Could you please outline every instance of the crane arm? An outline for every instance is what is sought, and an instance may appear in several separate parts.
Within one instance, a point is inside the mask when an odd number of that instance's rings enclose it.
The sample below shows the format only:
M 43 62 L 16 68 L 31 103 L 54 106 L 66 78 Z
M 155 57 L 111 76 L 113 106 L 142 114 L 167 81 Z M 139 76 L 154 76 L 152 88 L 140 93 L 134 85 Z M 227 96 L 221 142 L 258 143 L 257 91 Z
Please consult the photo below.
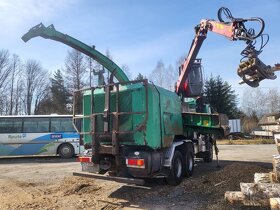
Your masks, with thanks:
M 235 30 L 233 23 L 229 24 L 219 22 L 212 20 L 207 20 L 203 19 L 198 26 L 195 27 L 195 37 L 192 42 L 190 49 L 186 58 L 182 65 L 180 67 L 180 73 L 179 78 L 176 85 L 176 91 L 179 95 L 180 94 L 184 91 L 185 91 L 185 83 L 187 79 L 189 71 L 190 71 L 197 57 L 199 51 L 204 41 L 207 37 L 208 30 L 213 32 L 224 36 L 230 39 L 231 40 L 235 40 L 234 33 L 234 28 Z
M 274 72 L 279 70 L 279 66 L 272 67 L 263 63 L 257 56 L 262 52 L 263 47 L 267 44 L 269 37 L 267 34 L 262 34 L 265 26 L 263 19 L 256 17 L 247 19 L 239 18 L 234 18 L 228 8 L 223 7 L 218 10 L 218 17 L 219 21 L 202 19 L 199 25 L 195 27 L 195 37 L 192 42 L 189 52 L 183 63 L 180 67 L 180 73 L 179 78 L 176 84 L 176 90 L 177 94 L 186 97 L 193 96 L 189 95 L 188 84 L 188 80 L 189 74 L 193 67 L 199 51 L 203 43 L 207 36 L 208 31 L 224 36 L 232 41 L 240 40 L 245 42 L 247 46 L 240 54 L 244 57 L 242 58 L 236 73 L 242 78 L 242 82 L 252 87 L 257 87 L 260 81 L 267 79 L 276 79 Z M 255 22 L 259 23 L 259 31 L 252 28 L 247 29 L 245 25 L 246 22 Z M 256 39 L 261 36 L 261 43 L 259 51 L 255 47 Z M 225 21 L 222 16 L 226 16 L 229 21 Z M 266 37 L 266 41 L 264 41 L 264 37 Z
M 102 65 L 112 73 L 116 78 L 119 82 L 124 82 L 129 81 L 128 77 L 126 75 L 120 67 L 110 59 L 98 51 L 93 47 L 91 47 L 80 41 L 66 34 L 64 34 L 56 30 L 53 25 L 46 27 L 41 23 L 32 28 L 25 34 L 22 37 L 22 41 L 26 42 L 35 37 L 40 36 L 46 39 L 49 39 L 57 41 L 65 44 L 85 54 L 91 58 L 95 60 Z

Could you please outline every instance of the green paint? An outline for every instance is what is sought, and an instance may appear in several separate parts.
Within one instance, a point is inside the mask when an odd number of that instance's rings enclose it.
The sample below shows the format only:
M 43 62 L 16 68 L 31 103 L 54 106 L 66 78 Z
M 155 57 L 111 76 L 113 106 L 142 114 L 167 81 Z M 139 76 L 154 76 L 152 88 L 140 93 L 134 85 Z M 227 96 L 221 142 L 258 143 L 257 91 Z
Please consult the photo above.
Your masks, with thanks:
M 148 110 L 146 110 L 146 88 L 141 82 L 136 84 L 121 86 L 119 93 L 119 112 L 135 112 L 130 114 L 122 115 L 119 118 L 119 131 L 123 132 L 128 131 L 137 131 L 131 134 L 119 134 L 119 137 L 121 144 L 130 145 L 146 145 L 154 149 L 169 146 L 172 142 L 175 134 L 182 134 L 182 125 L 181 104 L 180 100 L 176 94 L 165 89 L 148 84 L 147 88 L 148 100 Z M 94 96 L 94 113 L 100 113 L 100 115 L 96 116 L 96 132 L 100 133 L 104 132 L 103 126 L 104 124 L 103 116 L 105 97 L 104 89 L 96 89 L 93 94 Z M 91 115 L 91 91 L 87 91 L 84 95 L 83 104 L 84 115 L 87 116 Z M 110 96 L 110 113 L 116 112 L 116 91 L 111 91 Z M 91 120 L 84 118 L 84 132 L 88 132 L 91 131 Z M 100 136 L 100 141 L 105 144 L 109 143 L 111 140 L 110 136 Z M 91 135 L 85 135 L 85 143 L 91 143 Z M 113 118 L 111 114 L 110 123 L 110 132 L 113 128 Z M 148 112 L 148 118 L 145 123 L 145 113 Z M 135 114 L 136 112 L 146 112 L 141 114 Z
M 55 146 L 54 142 L 50 142 L 52 143 L 49 143 L 42 147 L 38 153 L 37 152 L 38 155 L 44 153 L 44 152 L 48 152 L 49 151 L 48 148 L 50 147 L 54 147 Z
M 188 132 L 195 132 L 214 134 L 220 134 L 223 130 L 220 125 L 219 114 L 195 113 L 182 113 L 180 100 L 176 93 L 167 90 L 156 86 L 152 84 L 148 84 L 147 89 L 148 97 L 148 110 L 146 110 L 146 88 L 140 83 L 135 84 L 120 86 L 119 97 L 119 112 L 134 112 L 133 114 L 120 115 L 119 120 L 119 131 L 123 132 L 128 131 L 136 131 L 133 133 L 119 134 L 118 136 L 121 144 L 126 145 L 145 145 L 153 149 L 168 147 L 172 144 L 175 135 L 182 135 Z M 111 133 L 108 135 L 104 135 L 104 123 L 103 114 L 105 107 L 105 93 L 102 87 L 94 90 L 93 94 L 94 102 L 94 113 L 100 113 L 96 117 L 95 130 L 99 139 L 102 144 L 111 144 Z M 83 104 L 84 116 L 91 116 L 91 90 L 84 93 Z M 116 91 L 112 90 L 110 93 L 110 113 L 116 112 Z M 87 132 L 91 131 L 92 120 L 88 118 L 83 118 L 83 131 Z M 113 115 L 110 115 L 109 131 L 112 131 L 114 122 Z M 84 139 L 85 143 L 91 144 L 92 139 L 91 135 L 85 135 Z M 145 124 L 145 113 L 148 112 L 148 118 Z M 134 114 L 137 112 L 146 112 L 141 114 Z
M 221 116 L 222 115 L 218 114 L 198 113 L 183 113 L 183 119 L 184 133 L 196 132 L 200 133 L 207 134 L 224 135 L 224 130 L 222 127 L 220 118 Z

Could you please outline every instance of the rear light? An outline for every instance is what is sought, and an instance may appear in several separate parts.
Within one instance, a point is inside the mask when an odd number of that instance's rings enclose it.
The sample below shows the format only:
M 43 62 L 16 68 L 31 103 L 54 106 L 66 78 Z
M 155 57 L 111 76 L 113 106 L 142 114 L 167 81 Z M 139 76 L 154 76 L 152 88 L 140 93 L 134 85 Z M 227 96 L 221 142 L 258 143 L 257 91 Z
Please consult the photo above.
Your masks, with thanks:
M 127 167 L 140 168 L 145 168 L 145 163 L 144 159 L 126 159 L 126 163 Z
M 79 157 L 79 162 L 91 162 L 92 158 L 90 157 Z

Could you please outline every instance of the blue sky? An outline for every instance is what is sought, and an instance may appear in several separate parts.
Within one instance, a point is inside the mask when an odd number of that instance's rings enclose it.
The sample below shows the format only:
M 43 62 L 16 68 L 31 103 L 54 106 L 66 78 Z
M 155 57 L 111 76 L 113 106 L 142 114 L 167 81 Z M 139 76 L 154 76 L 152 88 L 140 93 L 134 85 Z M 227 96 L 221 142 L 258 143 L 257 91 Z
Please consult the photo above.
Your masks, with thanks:
M 104 53 L 109 48 L 115 62 L 120 65 L 127 64 L 135 77 L 140 72 L 148 76 L 155 67 L 158 60 L 162 60 L 166 65 L 175 64 L 179 57 L 187 53 L 194 35 L 193 29 L 203 18 L 210 19 L 217 19 L 217 10 L 222 6 L 229 7 L 234 17 L 251 17 L 258 16 L 263 18 L 266 23 L 265 32 L 270 35 L 270 40 L 260 57 L 264 63 L 272 65 L 280 61 L 280 49 L 279 30 L 280 17 L 279 13 L 280 5 L 280 0 L 246 0 L 209 1 L 201 0 L 192 1 L 182 0 L 175 1 L 159 0 L 144 0 L 140 1 L 126 0 L 115 1 L 111 0 L 32 0 L 0 0 L 0 25 L 1 29 L 0 38 L 0 49 L 8 49 L 11 53 L 15 53 L 24 59 L 32 58 L 41 61 L 43 67 L 51 71 L 63 67 L 67 51 L 71 48 L 60 43 L 40 38 L 33 39 L 26 44 L 19 38 L 33 26 L 41 22 L 47 26 L 53 23 L 57 30 L 70 35 L 90 45 L 95 45 L 97 50 Z M 221 36 L 210 33 L 198 55 L 203 59 L 205 77 L 212 75 L 220 75 L 224 80 L 229 82 L 239 95 L 244 91 L 251 90 L 250 86 L 238 85 L 239 78 L 236 73 L 237 66 L 241 57 L 239 53 L 246 45 L 242 42 L 232 42 Z M 261 83 L 261 88 L 280 87 L 280 72 L 275 81 L 265 81 Z

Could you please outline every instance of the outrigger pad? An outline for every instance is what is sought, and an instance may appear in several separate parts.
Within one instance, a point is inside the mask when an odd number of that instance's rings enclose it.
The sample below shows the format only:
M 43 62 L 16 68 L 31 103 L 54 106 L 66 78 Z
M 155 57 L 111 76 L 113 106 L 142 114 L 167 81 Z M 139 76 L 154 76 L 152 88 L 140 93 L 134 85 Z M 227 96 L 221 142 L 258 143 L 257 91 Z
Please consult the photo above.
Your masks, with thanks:
M 270 66 L 269 65 L 265 65 L 259 58 L 250 58 L 246 60 L 241 62 L 237 70 L 237 74 L 242 78 L 242 81 L 238 83 L 241 84 L 245 83 L 250 86 L 253 87 L 258 87 L 260 82 L 261 81 L 265 79 L 271 79 L 273 80 L 277 78 L 277 77 L 274 73 L 275 70 Z

